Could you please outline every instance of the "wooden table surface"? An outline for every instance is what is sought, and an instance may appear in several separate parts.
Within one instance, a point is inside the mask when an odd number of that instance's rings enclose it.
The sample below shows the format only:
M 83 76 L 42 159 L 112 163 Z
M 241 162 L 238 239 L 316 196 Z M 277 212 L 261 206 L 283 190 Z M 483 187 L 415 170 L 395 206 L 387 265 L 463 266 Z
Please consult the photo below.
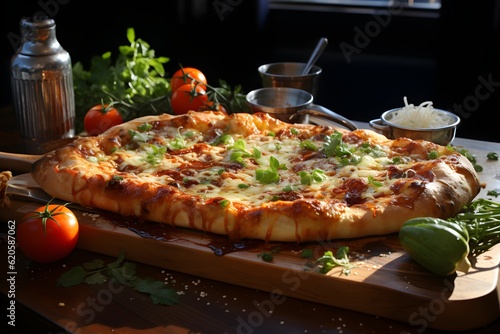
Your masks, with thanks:
M 168 306 L 154 304 L 148 295 L 108 282 L 96 285 L 84 284 L 72 287 L 58 287 L 56 281 L 60 275 L 73 267 L 94 259 L 103 259 L 106 263 L 114 261 L 114 257 L 77 249 L 68 257 L 60 262 L 49 264 L 37 264 L 26 259 L 20 250 L 16 250 L 15 275 L 8 267 L 7 240 L 9 213 L 4 207 L 2 214 L 1 249 L 5 265 L 0 283 L 4 314 L 2 328 L 7 328 L 9 333 L 35 332 L 40 333 L 259 333 L 341 333 L 345 334 L 364 333 L 450 333 L 432 329 L 429 325 L 436 312 L 430 314 L 423 309 L 419 321 L 398 321 L 307 301 L 234 285 L 137 262 L 137 276 L 162 281 L 177 292 L 180 300 L 176 305 Z M 0 131 L 0 151 L 27 153 L 40 153 L 40 146 L 34 151 L 20 142 L 12 127 Z M 454 142 L 460 146 L 500 152 L 500 144 L 458 139 Z M 500 318 L 492 323 L 470 332 L 483 334 L 500 332 Z M 9 303 L 15 300 L 15 310 L 7 310 Z M 7 325 L 11 320 L 15 322 L 15 326 Z M 371 303 L 368 295 L 366 303 Z

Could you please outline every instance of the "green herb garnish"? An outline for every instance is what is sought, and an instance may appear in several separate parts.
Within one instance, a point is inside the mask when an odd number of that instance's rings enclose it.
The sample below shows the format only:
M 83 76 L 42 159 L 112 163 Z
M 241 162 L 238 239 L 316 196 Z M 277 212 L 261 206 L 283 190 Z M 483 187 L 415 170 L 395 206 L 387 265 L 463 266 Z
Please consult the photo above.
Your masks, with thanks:
M 147 156 L 145 160 L 147 162 L 151 165 L 156 165 L 163 159 L 167 148 L 164 146 L 150 145 L 147 149 Z
M 326 143 L 323 148 L 323 150 L 328 158 L 333 157 L 341 157 L 351 155 L 351 152 L 346 144 L 342 140 L 342 134 L 336 130 L 335 133 L 327 137 Z
M 433 160 L 438 158 L 438 152 L 436 151 L 430 151 L 428 154 L 428 158 L 429 160 Z
M 149 136 L 145 133 L 140 132 L 132 130 L 128 130 L 128 132 L 132 140 L 136 142 L 146 142 L 149 140 Z
M 280 179 L 280 176 L 278 172 L 281 169 L 286 169 L 285 165 L 279 163 L 278 158 L 277 160 L 274 156 L 270 156 L 270 163 L 269 168 L 265 169 L 266 170 L 261 169 L 257 169 L 256 172 L 256 178 L 260 183 L 265 184 L 278 183 Z
M 179 150 L 185 148 L 187 145 L 187 143 L 185 139 L 185 136 L 181 134 L 180 129 L 181 128 L 178 128 L 176 137 L 167 143 L 168 148 L 172 149 L 173 150 Z
M 500 242 L 500 203 L 487 199 L 479 198 L 464 207 L 464 209 L 454 217 L 448 219 L 448 221 L 455 222 L 468 230 L 469 238 L 470 254 L 476 256 L 488 250 L 492 247 Z
M 488 196 L 492 196 L 496 197 L 500 196 L 500 191 L 496 190 L 489 190 L 487 193 Z
M 234 139 L 231 135 L 225 134 L 222 135 L 217 137 L 217 138 L 210 144 L 215 146 L 221 144 L 229 145 L 233 145 L 234 143 Z
M 230 160 L 234 162 L 237 162 L 243 165 L 245 165 L 245 163 L 244 159 L 253 156 L 252 153 L 248 152 L 246 149 L 246 144 L 244 140 L 243 139 L 239 139 L 234 142 L 234 145 L 229 149 L 231 149 Z
M 115 280 L 117 284 L 132 288 L 137 291 L 142 293 L 149 294 L 154 304 L 170 305 L 174 305 L 178 303 L 178 295 L 176 291 L 166 286 L 163 281 L 155 281 L 149 278 L 144 279 L 136 277 L 136 264 L 131 262 L 123 262 L 125 258 L 123 251 L 114 262 L 106 264 L 102 260 L 98 259 L 85 263 L 81 266 L 76 266 L 61 275 L 57 280 L 57 286 L 68 287 L 75 286 L 83 283 L 90 284 L 101 284 L 105 282 L 109 279 Z
M 490 152 L 488 153 L 487 154 L 487 159 L 490 160 L 498 160 L 499 158 L 499 157 L 498 153 L 494 152 Z
M 334 256 L 332 251 L 325 251 L 323 256 L 316 260 L 316 264 L 318 267 L 320 273 L 325 274 L 332 270 L 334 268 L 339 266 L 343 267 L 342 274 L 349 275 L 354 265 L 350 263 L 348 256 L 349 250 L 349 246 L 341 246 L 339 248 Z
M 454 149 L 458 152 L 467 158 L 472 164 L 476 172 L 481 172 L 483 171 L 483 167 L 481 165 L 477 164 L 477 160 L 475 156 L 471 154 L 468 150 L 464 149 Z
M 307 139 L 300 142 L 300 147 L 303 149 L 314 151 L 318 151 L 316 150 L 318 149 L 314 142 L 309 139 Z
M 313 183 L 318 183 L 322 182 L 328 178 L 328 176 L 322 170 L 318 169 L 314 169 L 313 171 L 309 172 L 305 171 L 301 171 L 298 173 L 301 179 L 301 184 L 304 185 L 310 185 Z
M 373 176 L 369 175 L 368 178 L 368 184 L 373 186 L 375 187 L 379 187 L 383 185 L 383 183 L 379 181 L 375 180 Z
M 152 129 L 153 126 L 149 123 L 145 122 L 143 123 L 136 128 L 141 132 L 146 132 Z
M 72 66 L 73 74 L 75 98 L 76 120 L 76 132 L 82 131 L 84 115 L 88 110 L 90 101 L 98 101 L 112 99 L 120 110 L 126 121 L 140 116 L 163 113 L 171 107 L 166 93 L 169 88 L 169 81 L 165 76 L 164 64 L 169 61 L 169 57 L 157 57 L 154 51 L 146 41 L 136 38 L 134 28 L 128 28 L 126 36 L 129 44 L 118 47 L 119 53 L 115 56 L 109 51 L 99 56 L 91 57 L 90 69 L 86 70 L 81 62 L 77 62 Z
M 268 262 L 272 262 L 274 258 L 274 254 L 275 256 L 280 250 L 280 248 L 279 247 L 275 247 L 270 251 L 263 251 L 259 254 L 258 255 L 263 261 Z

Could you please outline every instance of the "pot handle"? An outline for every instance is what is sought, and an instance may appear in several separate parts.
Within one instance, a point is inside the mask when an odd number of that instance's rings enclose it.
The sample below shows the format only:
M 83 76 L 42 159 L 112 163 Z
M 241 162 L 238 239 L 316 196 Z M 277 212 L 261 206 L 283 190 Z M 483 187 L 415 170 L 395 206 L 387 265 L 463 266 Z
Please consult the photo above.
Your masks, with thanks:
M 303 109 L 299 110 L 289 118 L 291 120 L 296 117 L 300 117 L 310 115 L 318 117 L 323 118 L 341 125 L 352 131 L 357 130 L 357 126 L 351 121 L 343 116 L 332 111 L 324 107 L 319 105 L 311 104 L 308 109 Z
M 388 126 L 384 125 L 383 121 L 380 119 L 373 119 L 375 120 L 370 120 L 369 123 L 370 127 L 371 127 L 376 130 L 378 130 L 382 132 L 386 132 L 389 128 Z

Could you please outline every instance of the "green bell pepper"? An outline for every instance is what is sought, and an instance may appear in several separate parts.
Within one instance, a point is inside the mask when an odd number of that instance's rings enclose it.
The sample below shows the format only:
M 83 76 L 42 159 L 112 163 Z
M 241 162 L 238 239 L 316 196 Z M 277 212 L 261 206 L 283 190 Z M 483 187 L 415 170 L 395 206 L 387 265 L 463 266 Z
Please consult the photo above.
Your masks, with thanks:
M 424 217 L 411 219 L 405 222 L 399 232 L 399 237 L 402 245 L 405 250 L 414 260 L 427 269 L 436 274 L 443 276 L 451 275 L 457 271 L 467 272 L 471 265 L 468 259 L 469 251 L 469 235 L 467 229 L 459 223 L 449 221 L 437 218 Z

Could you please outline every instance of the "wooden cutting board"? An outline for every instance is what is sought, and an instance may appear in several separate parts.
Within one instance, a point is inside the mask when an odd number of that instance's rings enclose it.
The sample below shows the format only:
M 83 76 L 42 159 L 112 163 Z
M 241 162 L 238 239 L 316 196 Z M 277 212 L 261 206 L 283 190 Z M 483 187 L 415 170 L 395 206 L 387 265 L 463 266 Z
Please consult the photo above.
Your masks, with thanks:
M 269 292 L 269 299 L 261 302 L 262 308 L 270 307 L 271 303 L 280 304 L 291 297 L 375 315 L 409 323 L 419 332 L 429 328 L 448 330 L 464 330 L 473 329 L 491 323 L 500 315 L 499 279 L 500 245 L 479 256 L 475 265 L 467 274 L 461 273 L 447 277 L 440 277 L 430 273 L 414 262 L 402 249 L 397 234 L 318 243 L 266 243 L 250 240 L 235 243 L 222 236 L 152 223 L 141 223 L 105 212 L 90 212 L 82 208 L 73 208 L 80 222 L 81 230 L 78 248 L 117 257 L 122 252 L 130 260 L 233 284 Z M 311 250 L 315 258 L 321 256 L 326 249 L 335 252 L 341 246 L 349 246 L 351 263 L 355 266 L 349 275 L 344 275 L 340 266 L 327 274 L 316 273 L 309 265 L 312 260 L 301 258 L 301 251 L 306 248 Z M 486 161 L 486 153 L 473 147 L 468 149 L 478 157 L 478 162 L 484 169 L 480 176 L 486 185 L 479 196 L 486 197 L 487 190 L 500 189 L 500 162 Z M 11 207 L 0 215 L 3 220 L 19 219 L 25 213 L 40 205 L 36 202 L 20 200 L 13 196 L 11 200 Z M 24 186 L 38 190 L 28 175 L 22 175 Z M 272 262 L 262 260 L 262 252 L 276 252 Z

